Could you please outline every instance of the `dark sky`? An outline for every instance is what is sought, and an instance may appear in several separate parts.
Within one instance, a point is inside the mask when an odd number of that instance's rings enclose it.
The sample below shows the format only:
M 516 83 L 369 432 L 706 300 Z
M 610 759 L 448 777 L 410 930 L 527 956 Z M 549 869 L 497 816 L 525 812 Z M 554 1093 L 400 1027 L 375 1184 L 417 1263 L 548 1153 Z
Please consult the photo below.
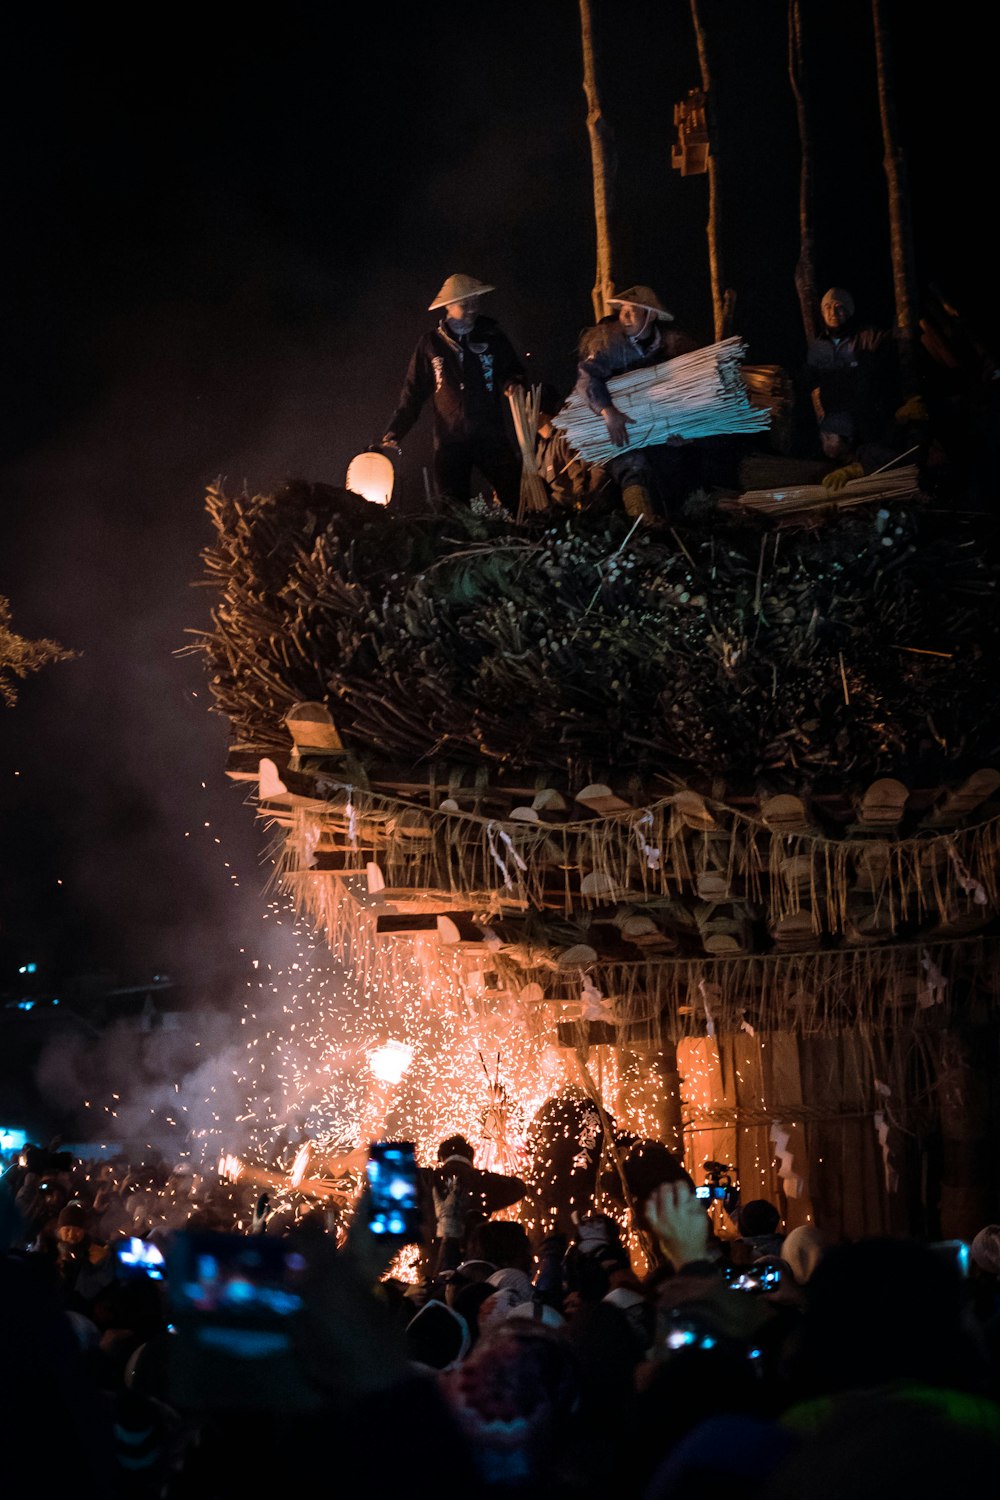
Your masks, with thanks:
M 431 298 L 448 272 L 465 271 L 497 285 L 489 304 L 540 377 L 568 387 L 578 330 L 589 321 L 594 268 L 590 173 L 575 0 L 401 9 L 290 4 L 258 13 L 236 6 L 38 8 L 8 21 L 4 187 L 8 263 L 0 582 L 22 633 L 53 636 L 82 654 L 25 684 L 17 710 L 0 713 L 0 985 L 29 956 L 58 976 L 102 967 L 128 978 L 163 968 L 225 974 L 243 945 L 258 943 L 264 876 L 252 816 L 223 775 L 225 726 L 211 715 L 199 660 L 174 654 L 207 616 L 208 594 L 191 588 L 209 532 L 202 495 L 213 478 L 266 491 L 291 475 L 341 483 L 350 456 L 382 432 Z M 791 279 L 797 248 L 797 136 L 786 74 L 784 0 L 702 0 L 718 94 L 726 262 L 751 360 L 796 366 L 804 353 Z M 670 171 L 673 103 L 699 81 L 687 3 L 595 3 L 606 109 L 620 148 L 617 282 L 648 281 L 694 335 L 710 338 L 705 181 Z M 997 133 L 978 6 L 952 5 L 915 33 L 913 6 L 893 4 L 900 118 L 911 167 L 920 274 L 981 320 L 994 256 L 985 228 L 993 203 L 969 185 L 978 164 L 991 181 Z M 862 314 L 886 323 L 893 309 L 867 0 L 807 4 L 805 9 L 817 140 L 817 278 L 853 288 Z M 405 483 L 416 484 L 430 450 L 426 419 L 407 445 Z

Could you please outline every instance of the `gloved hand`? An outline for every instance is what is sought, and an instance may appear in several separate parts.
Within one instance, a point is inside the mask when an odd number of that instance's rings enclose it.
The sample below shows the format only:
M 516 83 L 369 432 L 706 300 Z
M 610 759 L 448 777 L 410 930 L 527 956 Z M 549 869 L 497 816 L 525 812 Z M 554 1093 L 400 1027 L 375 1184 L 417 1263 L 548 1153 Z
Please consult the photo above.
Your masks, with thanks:
M 895 421 L 902 425 L 927 422 L 929 420 L 926 406 L 922 397 L 918 394 L 910 397 L 902 403 L 895 413 Z
M 841 490 L 849 481 L 863 477 L 864 471 L 861 464 L 854 462 L 835 470 L 823 477 L 822 484 L 828 491 L 833 492 Z
M 613 406 L 609 406 L 602 411 L 602 415 L 605 421 L 611 441 L 617 447 L 624 447 L 628 441 L 627 426 L 632 424 L 634 420 Z

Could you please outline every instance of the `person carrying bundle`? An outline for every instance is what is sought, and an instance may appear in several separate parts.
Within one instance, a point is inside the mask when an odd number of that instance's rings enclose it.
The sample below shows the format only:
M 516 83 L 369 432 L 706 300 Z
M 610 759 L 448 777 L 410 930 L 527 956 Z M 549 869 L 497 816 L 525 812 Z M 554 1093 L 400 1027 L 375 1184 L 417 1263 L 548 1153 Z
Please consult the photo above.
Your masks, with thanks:
M 624 448 L 629 440 L 628 428 L 633 420 L 615 406 L 607 384 L 610 377 L 657 364 L 694 350 L 699 346 L 687 333 L 666 326 L 674 322 L 674 315 L 666 309 L 650 286 L 636 285 L 608 299 L 616 311 L 585 331 L 580 338 L 577 391 L 593 412 L 602 418 L 614 447 Z M 621 489 L 623 504 L 628 516 L 650 520 L 654 515 L 655 472 L 650 449 L 640 448 L 611 459 L 605 467 Z

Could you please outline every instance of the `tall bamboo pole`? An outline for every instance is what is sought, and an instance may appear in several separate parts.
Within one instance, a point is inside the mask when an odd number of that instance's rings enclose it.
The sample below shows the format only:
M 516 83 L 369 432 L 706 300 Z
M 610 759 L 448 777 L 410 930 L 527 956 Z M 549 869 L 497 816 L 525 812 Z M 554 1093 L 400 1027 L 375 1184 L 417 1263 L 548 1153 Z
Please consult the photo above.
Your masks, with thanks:
M 706 40 L 698 8 L 698 0 L 690 0 L 691 17 L 695 33 L 709 132 L 709 152 L 707 165 L 709 196 L 709 209 L 707 233 L 715 342 L 721 341 L 725 336 L 727 304 L 731 310 L 735 300 L 733 292 L 723 292 L 722 260 L 719 239 L 719 202 L 717 168 L 717 148 L 711 78 Z
M 591 150 L 596 234 L 596 278 L 592 293 L 595 323 L 609 312 L 608 298 L 614 293 L 610 216 L 612 203 L 614 150 L 612 131 L 603 113 L 597 83 L 590 0 L 579 0 L 584 73 L 583 86 L 587 104 L 587 125 Z
M 915 260 L 904 154 L 896 138 L 896 114 L 893 70 L 883 0 L 872 0 L 872 15 L 875 45 L 879 106 L 883 145 L 883 166 L 887 182 L 894 292 L 896 313 L 896 336 L 901 371 L 906 384 L 911 383 L 914 369 L 914 321 L 912 308 Z
M 817 294 L 813 253 L 813 233 L 811 220 L 813 163 L 805 95 L 805 78 L 800 0 L 788 0 L 788 67 L 790 83 L 795 103 L 800 145 L 799 202 L 799 223 L 800 247 L 794 275 L 794 281 L 807 344 L 817 337 Z

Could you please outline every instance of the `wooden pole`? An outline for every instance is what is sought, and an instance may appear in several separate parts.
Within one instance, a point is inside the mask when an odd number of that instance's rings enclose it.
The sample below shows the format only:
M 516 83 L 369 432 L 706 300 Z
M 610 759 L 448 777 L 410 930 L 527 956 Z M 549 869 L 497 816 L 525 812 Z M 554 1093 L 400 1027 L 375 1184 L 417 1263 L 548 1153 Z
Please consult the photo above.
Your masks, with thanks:
M 800 0 L 788 0 L 788 62 L 789 78 L 795 103 L 800 145 L 799 206 L 800 251 L 794 274 L 794 280 L 807 345 L 817 337 L 817 294 L 813 253 L 813 235 L 811 219 L 812 193 L 812 152 L 807 117 Z
M 727 304 L 731 311 L 735 304 L 735 293 L 723 291 L 722 259 L 720 243 L 718 174 L 717 169 L 717 134 L 715 125 L 711 78 L 706 39 L 698 8 L 698 0 L 689 0 L 697 47 L 703 92 L 706 100 L 706 113 L 709 136 L 709 151 L 707 165 L 709 196 L 709 208 L 707 234 L 715 342 L 721 341 L 725 336 Z
M 885 16 L 884 0 L 871 0 L 876 59 L 879 106 L 883 144 L 883 166 L 887 183 L 898 355 L 904 391 L 913 389 L 915 357 L 914 342 L 913 292 L 915 259 L 904 153 L 897 140 L 894 77 Z
M 592 293 L 595 322 L 599 322 L 609 311 L 608 299 L 614 292 L 610 219 L 612 202 L 614 151 L 612 131 L 604 115 L 598 90 L 590 0 L 579 0 L 583 58 L 583 86 L 587 104 L 587 125 L 591 150 L 596 236 L 596 278 Z

